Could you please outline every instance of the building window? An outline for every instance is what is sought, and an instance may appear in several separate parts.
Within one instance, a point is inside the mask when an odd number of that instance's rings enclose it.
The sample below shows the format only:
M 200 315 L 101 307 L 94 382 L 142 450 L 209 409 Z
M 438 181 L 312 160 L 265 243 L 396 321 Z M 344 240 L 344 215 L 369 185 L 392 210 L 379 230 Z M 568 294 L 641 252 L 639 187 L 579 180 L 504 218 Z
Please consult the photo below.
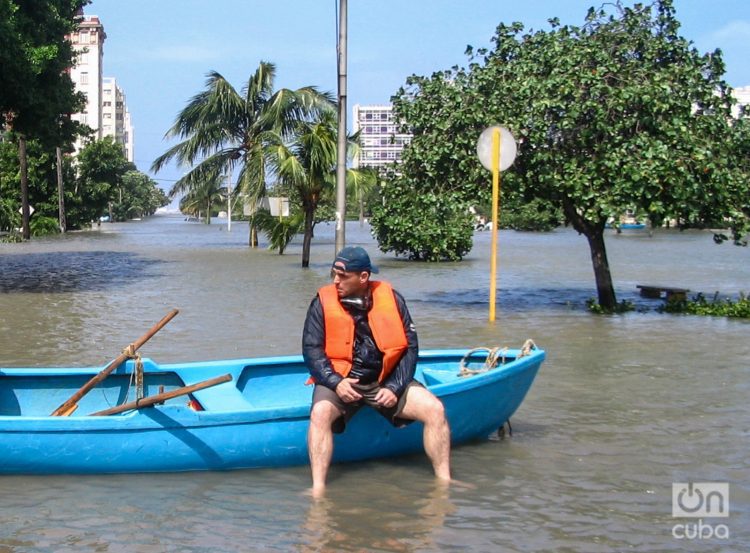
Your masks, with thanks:
M 88 72 L 81 72 L 80 77 L 80 83 L 83 85 L 85 85 L 89 83 L 89 77 Z

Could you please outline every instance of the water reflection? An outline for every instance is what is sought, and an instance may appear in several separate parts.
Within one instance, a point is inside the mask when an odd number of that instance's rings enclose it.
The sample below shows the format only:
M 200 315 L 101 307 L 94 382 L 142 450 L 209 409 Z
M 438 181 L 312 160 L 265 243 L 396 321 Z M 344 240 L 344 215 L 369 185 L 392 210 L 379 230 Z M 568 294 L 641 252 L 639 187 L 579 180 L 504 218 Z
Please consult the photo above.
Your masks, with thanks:
M 299 544 L 299 551 L 307 552 L 334 551 L 389 551 L 394 552 L 435 551 L 440 549 L 440 534 L 446 520 L 458 510 L 451 497 L 451 487 L 439 482 L 403 488 L 390 484 L 369 482 L 351 489 L 329 492 L 324 498 L 311 499 L 303 528 L 303 542 Z M 369 500 L 364 503 L 358 490 L 368 494 Z M 378 494 L 369 494 L 376 487 Z

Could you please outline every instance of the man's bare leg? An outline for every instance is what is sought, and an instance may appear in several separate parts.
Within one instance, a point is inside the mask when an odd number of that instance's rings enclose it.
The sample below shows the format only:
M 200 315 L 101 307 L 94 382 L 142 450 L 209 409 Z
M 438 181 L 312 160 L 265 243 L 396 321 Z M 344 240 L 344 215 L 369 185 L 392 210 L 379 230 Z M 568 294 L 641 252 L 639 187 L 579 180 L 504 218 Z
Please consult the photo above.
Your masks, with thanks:
M 442 402 L 430 392 L 424 388 L 417 386 L 413 386 L 408 389 L 405 406 L 400 415 L 404 418 L 420 421 L 424 426 L 423 438 L 425 451 L 433 466 L 436 478 L 447 482 L 451 481 L 450 462 L 450 431 Z
M 319 401 L 313 406 L 310 416 L 310 424 L 308 432 L 308 448 L 313 484 L 311 492 L 314 498 L 322 497 L 325 490 L 327 476 L 333 452 L 333 439 L 332 424 L 341 414 L 337 407 L 328 401 Z

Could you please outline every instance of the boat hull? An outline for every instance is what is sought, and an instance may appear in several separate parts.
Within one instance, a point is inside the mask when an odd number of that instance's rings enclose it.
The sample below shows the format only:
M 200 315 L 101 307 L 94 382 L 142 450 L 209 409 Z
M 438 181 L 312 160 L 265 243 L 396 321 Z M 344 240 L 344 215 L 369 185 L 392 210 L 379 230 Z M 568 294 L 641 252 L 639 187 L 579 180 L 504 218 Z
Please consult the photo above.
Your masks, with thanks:
M 169 400 L 164 404 L 109 416 L 88 416 L 94 412 L 126 401 L 134 365 L 129 361 L 79 401 L 79 408 L 69 417 L 50 417 L 50 413 L 99 369 L 0 369 L 0 474 L 39 474 L 196 471 L 299 465 L 309 462 L 306 443 L 312 387 L 303 385 L 307 375 L 301 357 L 294 356 L 171 365 L 160 365 L 145 359 L 146 396 L 202 381 L 225 373 L 233 376 L 231 381 Z M 457 376 L 465 350 L 431 350 L 420 353 L 417 376 L 444 403 L 454 444 L 487 438 L 514 414 L 531 386 L 545 355 L 538 349 L 518 359 L 519 350 L 508 351 L 508 362 L 496 368 L 466 377 Z M 351 420 L 345 433 L 335 436 L 334 463 L 405 454 L 422 450 L 422 424 L 416 423 L 397 430 L 374 410 L 364 409 Z M 471 367 L 481 367 L 484 357 L 471 357 Z M 188 399 L 196 400 L 202 410 L 195 410 L 188 405 Z

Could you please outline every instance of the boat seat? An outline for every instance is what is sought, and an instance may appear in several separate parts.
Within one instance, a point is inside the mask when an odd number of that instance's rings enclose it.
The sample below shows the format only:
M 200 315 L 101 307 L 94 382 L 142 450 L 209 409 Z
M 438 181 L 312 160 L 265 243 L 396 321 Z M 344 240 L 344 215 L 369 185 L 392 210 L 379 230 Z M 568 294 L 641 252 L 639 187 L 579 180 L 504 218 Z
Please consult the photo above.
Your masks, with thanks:
M 450 380 L 455 380 L 455 371 L 451 372 L 439 369 L 428 369 L 422 369 L 422 375 L 424 383 L 427 387 L 444 383 Z
M 224 412 L 246 410 L 251 406 L 243 394 L 237 388 L 235 382 L 226 382 L 226 383 L 196 391 L 191 394 L 200 404 L 205 411 Z

